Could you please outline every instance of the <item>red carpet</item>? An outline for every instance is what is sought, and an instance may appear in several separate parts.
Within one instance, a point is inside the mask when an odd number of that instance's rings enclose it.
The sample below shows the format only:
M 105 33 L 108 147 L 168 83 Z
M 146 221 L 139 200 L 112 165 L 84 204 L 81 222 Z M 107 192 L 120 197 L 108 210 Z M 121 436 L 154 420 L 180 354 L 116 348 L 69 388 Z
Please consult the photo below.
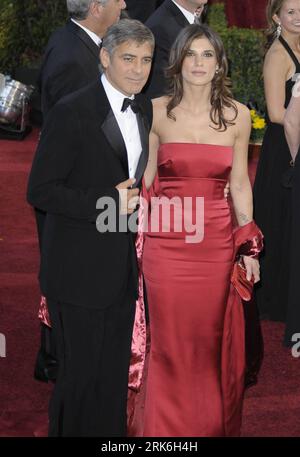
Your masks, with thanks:
M 38 262 L 38 248 L 33 211 L 26 203 L 25 196 L 28 174 L 37 139 L 37 133 L 35 130 L 24 142 L 0 141 L 0 321 L 0 332 L 6 336 L 6 357 L 0 358 L 0 377 L 1 381 L 0 394 L 0 436 L 35 436 L 45 432 L 47 425 L 47 407 L 51 386 L 34 380 L 33 375 L 34 362 L 39 342 L 39 326 L 37 315 L 39 292 L 37 280 Z M 273 436 L 300 437 L 300 358 L 296 359 L 292 357 L 290 351 L 282 347 L 283 324 L 264 322 L 263 329 L 265 344 L 265 357 L 258 385 L 247 391 L 244 409 L 243 436 L 251 437 Z M 256 163 L 253 159 L 250 163 L 250 175 L 253 180 Z

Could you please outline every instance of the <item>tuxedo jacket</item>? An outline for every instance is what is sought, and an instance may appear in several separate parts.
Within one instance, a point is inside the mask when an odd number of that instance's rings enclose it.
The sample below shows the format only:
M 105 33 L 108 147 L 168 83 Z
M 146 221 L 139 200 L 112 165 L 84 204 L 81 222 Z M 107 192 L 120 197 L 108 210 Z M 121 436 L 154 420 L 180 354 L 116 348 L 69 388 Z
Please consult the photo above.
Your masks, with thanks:
M 154 98 L 163 95 L 166 87 L 165 80 L 164 69 L 168 66 L 170 50 L 175 40 L 182 29 L 189 24 L 188 20 L 176 5 L 170 0 L 165 0 L 162 4 L 149 18 L 146 23 L 153 33 L 156 41 L 154 61 L 150 78 L 146 87 L 146 93 L 150 98 Z
M 155 10 L 156 4 L 156 0 L 126 0 L 127 10 L 129 14 L 130 18 L 137 19 L 144 23 L 147 19 L 153 12 Z
M 39 76 L 38 83 L 41 94 L 42 115 L 45 120 L 51 108 L 63 97 L 89 84 L 97 79 L 100 73 L 99 64 L 99 55 L 100 49 L 83 29 L 70 20 L 69 20 L 65 26 L 55 31 L 49 40 L 45 53 Z M 44 226 L 46 217 L 46 213 L 37 207 L 35 212 L 36 218 L 40 249 L 42 248 L 42 239 Z
M 49 113 L 43 128 L 29 178 L 27 197 L 30 204 L 47 212 L 42 241 L 42 251 L 40 271 L 40 284 L 42 293 L 48 298 L 59 302 L 70 303 L 90 308 L 104 308 L 118 300 L 127 284 L 130 271 L 135 295 L 137 290 L 137 269 L 133 235 L 129 233 L 113 232 L 100 233 L 96 227 L 96 220 L 101 211 L 96 209 L 96 202 L 101 197 L 111 197 L 115 203 L 118 216 L 119 194 L 115 186 L 128 178 L 128 163 L 125 143 L 100 79 L 94 83 L 60 100 Z M 143 152 L 142 150 L 135 177 L 139 186 L 148 160 L 148 135 L 152 120 L 152 104 L 144 95 L 136 96 L 142 109 L 142 114 L 137 114 Z
M 49 111 L 60 98 L 75 91 L 96 80 L 99 74 L 99 55 L 100 49 L 83 29 L 78 26 L 73 22 L 69 20 L 66 25 L 53 33 L 49 40 L 45 53 L 38 81 L 41 94 L 42 112 L 45 119 Z

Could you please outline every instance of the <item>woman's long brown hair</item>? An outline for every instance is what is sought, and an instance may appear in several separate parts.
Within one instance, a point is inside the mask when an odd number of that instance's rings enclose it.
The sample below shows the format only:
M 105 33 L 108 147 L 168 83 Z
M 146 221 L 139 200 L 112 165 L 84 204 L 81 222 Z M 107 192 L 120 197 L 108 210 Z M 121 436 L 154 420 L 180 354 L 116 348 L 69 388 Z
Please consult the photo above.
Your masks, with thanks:
M 228 65 L 223 44 L 219 35 L 206 25 L 193 24 L 186 27 L 181 31 L 172 47 L 170 55 L 169 65 L 166 71 L 166 75 L 168 83 L 168 90 L 167 94 L 170 98 L 167 107 L 167 116 L 175 121 L 177 119 L 172 111 L 181 102 L 183 95 L 183 89 L 182 68 L 183 62 L 194 40 L 203 37 L 207 38 L 215 50 L 217 62 L 219 69 L 212 81 L 210 118 L 213 124 L 217 126 L 216 130 L 220 130 L 225 131 L 229 125 L 233 125 L 238 113 L 230 88 L 230 81 L 227 76 L 228 72 Z M 224 115 L 224 107 L 233 108 L 234 114 L 232 119 L 226 119 Z

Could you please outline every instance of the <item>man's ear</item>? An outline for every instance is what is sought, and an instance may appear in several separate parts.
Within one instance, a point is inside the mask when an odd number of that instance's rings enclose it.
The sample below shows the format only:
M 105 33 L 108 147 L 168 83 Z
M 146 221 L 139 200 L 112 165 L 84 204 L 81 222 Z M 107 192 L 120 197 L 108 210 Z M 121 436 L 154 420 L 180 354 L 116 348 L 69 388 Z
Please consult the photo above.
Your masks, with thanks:
M 106 48 L 102 47 L 100 51 L 100 61 L 104 69 L 107 69 L 109 65 L 110 61 L 110 56 Z
M 90 15 L 97 18 L 101 17 L 102 11 L 104 6 L 97 2 L 91 2 L 90 8 L 89 11 L 89 15 Z

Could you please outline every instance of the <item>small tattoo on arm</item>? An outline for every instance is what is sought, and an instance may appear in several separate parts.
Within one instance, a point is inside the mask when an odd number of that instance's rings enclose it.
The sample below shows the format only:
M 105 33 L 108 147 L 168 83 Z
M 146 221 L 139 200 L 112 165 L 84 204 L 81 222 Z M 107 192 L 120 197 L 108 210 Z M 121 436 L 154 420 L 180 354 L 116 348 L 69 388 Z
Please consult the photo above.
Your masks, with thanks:
M 246 215 L 242 213 L 239 214 L 239 219 L 245 224 L 249 222 L 250 222 L 250 218 Z

